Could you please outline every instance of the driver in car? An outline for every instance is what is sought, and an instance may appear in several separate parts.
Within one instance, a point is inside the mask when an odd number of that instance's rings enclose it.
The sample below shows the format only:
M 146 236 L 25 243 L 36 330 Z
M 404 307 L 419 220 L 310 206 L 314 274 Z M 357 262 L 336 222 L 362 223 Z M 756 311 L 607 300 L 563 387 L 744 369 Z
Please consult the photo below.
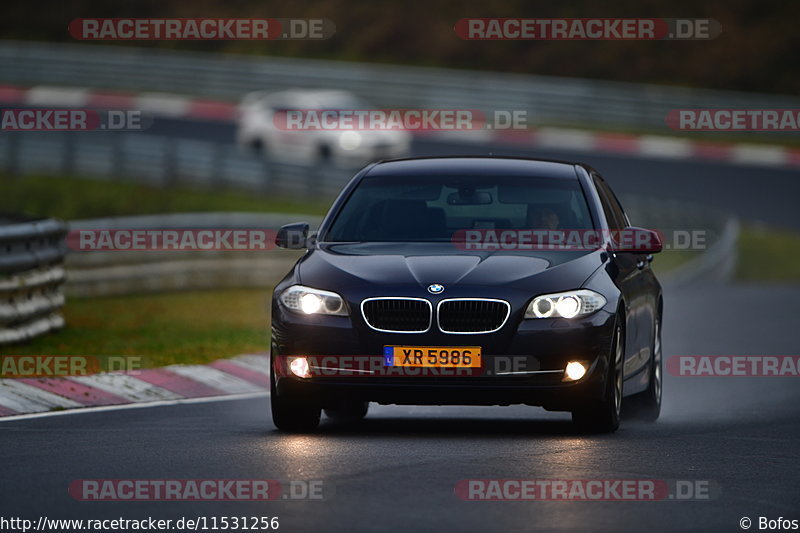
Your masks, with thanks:
M 529 223 L 533 228 L 538 229 L 554 230 L 559 229 L 560 222 L 558 216 L 552 208 L 536 206 L 532 207 L 531 214 L 529 218 Z

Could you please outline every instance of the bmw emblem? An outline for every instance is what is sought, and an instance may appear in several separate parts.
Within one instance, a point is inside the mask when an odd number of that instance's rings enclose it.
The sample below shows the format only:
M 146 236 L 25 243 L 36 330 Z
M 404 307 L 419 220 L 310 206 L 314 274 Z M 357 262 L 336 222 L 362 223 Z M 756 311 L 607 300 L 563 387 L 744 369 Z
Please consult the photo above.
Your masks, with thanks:
M 444 286 L 440 284 L 432 284 L 427 287 L 428 292 L 432 294 L 439 294 L 443 292 L 444 290 Z

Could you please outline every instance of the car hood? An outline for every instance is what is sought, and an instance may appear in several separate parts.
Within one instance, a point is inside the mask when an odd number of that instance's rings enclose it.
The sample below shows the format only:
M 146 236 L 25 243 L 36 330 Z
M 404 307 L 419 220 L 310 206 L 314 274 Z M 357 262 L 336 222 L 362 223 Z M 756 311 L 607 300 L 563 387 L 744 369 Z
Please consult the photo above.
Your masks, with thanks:
M 549 291 L 565 290 L 579 287 L 604 261 L 604 251 L 546 251 L 528 252 L 490 251 L 454 251 L 452 244 L 428 243 L 423 244 L 399 243 L 342 243 L 338 244 L 322 244 L 308 253 L 297 265 L 298 282 L 310 286 L 334 290 L 358 287 L 361 292 L 378 292 L 383 294 L 392 288 L 399 294 L 415 293 L 435 283 L 444 285 L 448 295 L 480 287 L 484 289 L 507 287 L 528 292 L 532 290 Z

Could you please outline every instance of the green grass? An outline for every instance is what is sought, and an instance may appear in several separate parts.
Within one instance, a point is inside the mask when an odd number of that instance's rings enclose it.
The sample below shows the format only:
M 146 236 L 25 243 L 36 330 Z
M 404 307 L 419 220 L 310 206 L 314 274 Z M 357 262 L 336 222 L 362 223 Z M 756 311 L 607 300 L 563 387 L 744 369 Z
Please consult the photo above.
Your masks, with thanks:
M 656 274 L 663 274 L 678 267 L 695 258 L 699 255 L 699 252 L 686 250 L 670 250 L 654 254 L 654 260 L 652 264 L 653 269 Z
M 736 279 L 747 281 L 793 282 L 800 281 L 800 234 L 790 231 L 761 226 L 744 226 L 740 234 L 738 246 L 739 253 L 736 274 Z
M 231 190 L 207 190 L 178 186 L 162 188 L 121 181 L 104 181 L 81 178 L 59 178 L 36 176 L 16 176 L 0 175 L 0 211 L 21 212 L 36 215 L 70 219 L 168 213 L 220 211 L 273 212 L 324 214 L 330 203 L 325 199 L 303 200 L 278 197 Z
M 69 298 L 64 310 L 67 326 L 61 331 L 35 339 L 27 344 L 4 347 L 3 352 L 10 355 L 65 355 L 142 356 L 142 367 L 153 367 L 176 363 L 203 363 L 244 353 L 262 352 L 268 349 L 269 329 L 269 298 L 271 290 L 254 288 L 171 293 L 87 299 Z

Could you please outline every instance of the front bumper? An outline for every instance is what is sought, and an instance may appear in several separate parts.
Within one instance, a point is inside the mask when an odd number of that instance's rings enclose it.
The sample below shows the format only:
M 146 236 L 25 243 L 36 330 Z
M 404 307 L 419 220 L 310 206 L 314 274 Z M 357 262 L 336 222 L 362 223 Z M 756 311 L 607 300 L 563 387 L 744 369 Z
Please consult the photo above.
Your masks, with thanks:
M 413 405 L 504 405 L 523 404 L 537 406 L 556 411 L 571 410 L 602 398 L 605 380 L 600 373 L 594 372 L 592 376 L 575 383 L 542 384 L 528 379 L 468 378 L 461 380 L 454 378 L 347 378 L 317 378 L 303 379 L 292 376 L 277 377 L 276 389 L 278 394 L 300 404 L 320 406 L 325 408 L 338 406 L 345 402 L 376 402 L 382 404 Z
M 318 316 L 299 316 L 274 304 L 273 311 L 272 367 L 277 394 L 291 401 L 331 408 L 345 401 L 368 401 L 387 404 L 426 405 L 499 405 L 522 404 L 541 406 L 551 410 L 571 410 L 603 398 L 610 351 L 616 319 L 615 315 L 602 310 L 588 317 L 574 320 L 556 319 L 523 320 L 512 315 L 501 330 L 493 334 L 453 335 L 435 331 L 419 334 L 383 333 L 371 330 L 350 317 Z M 307 378 L 296 377 L 289 369 L 288 360 L 291 356 L 306 356 L 322 367 L 336 368 L 338 358 L 380 358 L 385 345 L 430 346 L 482 346 L 483 368 L 465 377 L 463 373 L 440 375 L 435 372 L 399 376 L 376 373 L 338 371 L 317 373 Z M 586 375 L 578 381 L 563 382 L 563 371 L 568 361 L 583 361 L 589 367 Z

